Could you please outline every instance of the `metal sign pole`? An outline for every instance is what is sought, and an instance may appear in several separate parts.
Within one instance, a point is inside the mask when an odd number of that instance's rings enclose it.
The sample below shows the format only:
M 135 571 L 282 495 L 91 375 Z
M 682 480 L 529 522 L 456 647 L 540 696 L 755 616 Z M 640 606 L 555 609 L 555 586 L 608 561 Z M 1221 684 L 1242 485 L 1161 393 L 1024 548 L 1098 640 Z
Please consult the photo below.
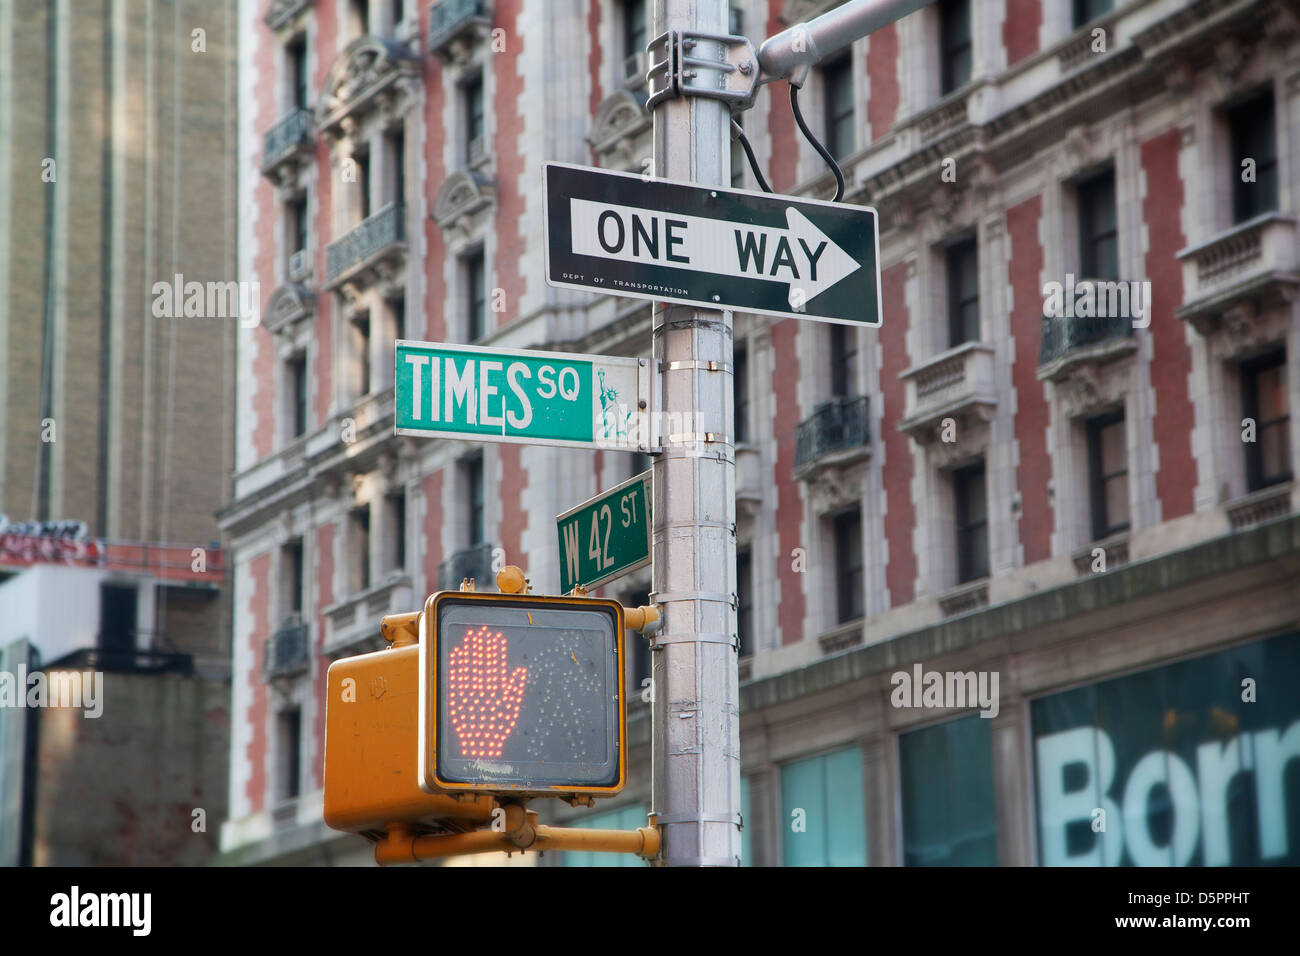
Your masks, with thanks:
M 727 312 L 660 304 L 654 317 L 653 346 L 662 377 L 661 452 L 654 461 L 654 598 L 662 611 L 663 626 L 653 650 L 654 761 L 653 806 L 664 835 L 664 861 L 669 865 L 738 865 L 740 848 L 740 768 L 735 596 L 736 554 L 732 315 Z M 722 185 L 729 166 L 729 108 L 723 100 L 701 95 L 677 95 L 653 104 L 654 176 L 706 186 Z M 655 0 L 653 49 L 668 50 L 668 66 L 682 83 L 701 72 L 682 61 L 725 57 L 726 43 L 700 34 L 726 35 L 728 25 L 726 0 Z M 663 44 L 665 32 L 676 38 Z

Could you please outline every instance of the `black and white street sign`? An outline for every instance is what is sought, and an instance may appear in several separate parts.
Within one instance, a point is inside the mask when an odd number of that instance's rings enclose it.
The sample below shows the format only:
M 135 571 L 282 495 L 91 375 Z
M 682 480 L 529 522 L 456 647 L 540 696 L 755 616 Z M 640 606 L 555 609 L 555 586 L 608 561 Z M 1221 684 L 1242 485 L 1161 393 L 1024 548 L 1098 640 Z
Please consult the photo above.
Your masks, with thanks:
M 881 325 L 881 309 L 877 214 L 873 208 L 749 191 L 699 186 L 550 162 L 544 170 L 547 281 L 550 285 L 667 302 L 870 326 Z

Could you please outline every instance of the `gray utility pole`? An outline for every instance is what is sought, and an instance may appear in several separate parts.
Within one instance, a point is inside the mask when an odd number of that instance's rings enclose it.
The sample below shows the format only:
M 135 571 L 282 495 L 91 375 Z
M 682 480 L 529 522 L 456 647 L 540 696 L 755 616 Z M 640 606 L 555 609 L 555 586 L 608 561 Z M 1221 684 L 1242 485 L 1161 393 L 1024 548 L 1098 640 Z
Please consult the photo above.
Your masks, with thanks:
M 671 866 L 738 865 L 740 849 L 739 699 L 735 601 L 736 583 L 735 494 L 732 313 L 658 304 L 654 316 L 653 353 L 661 368 L 665 430 L 653 468 L 654 600 L 661 609 L 662 627 L 653 644 L 653 808 L 663 829 L 663 859 Z M 729 164 L 730 110 L 721 99 L 692 95 L 669 98 L 653 105 L 654 176 L 707 186 L 724 184 Z M 673 32 L 727 34 L 727 0 L 654 0 L 654 35 Z M 687 38 L 681 52 L 686 56 L 721 56 L 722 45 L 706 39 Z M 701 214 L 707 210 L 664 210 Z

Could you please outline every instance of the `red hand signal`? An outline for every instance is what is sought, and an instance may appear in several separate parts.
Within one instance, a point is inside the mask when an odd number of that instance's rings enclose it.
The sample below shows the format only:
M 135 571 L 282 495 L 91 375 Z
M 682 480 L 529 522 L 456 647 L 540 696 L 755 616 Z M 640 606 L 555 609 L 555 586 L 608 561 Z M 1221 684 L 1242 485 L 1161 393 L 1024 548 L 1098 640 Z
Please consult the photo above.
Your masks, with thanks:
M 500 632 L 492 633 L 485 624 L 476 631 L 467 631 L 465 640 L 450 652 L 448 687 L 448 714 L 460 745 L 462 758 L 500 758 L 506 740 L 516 724 L 522 704 L 527 667 L 518 667 L 507 677 L 507 654 L 508 642 Z

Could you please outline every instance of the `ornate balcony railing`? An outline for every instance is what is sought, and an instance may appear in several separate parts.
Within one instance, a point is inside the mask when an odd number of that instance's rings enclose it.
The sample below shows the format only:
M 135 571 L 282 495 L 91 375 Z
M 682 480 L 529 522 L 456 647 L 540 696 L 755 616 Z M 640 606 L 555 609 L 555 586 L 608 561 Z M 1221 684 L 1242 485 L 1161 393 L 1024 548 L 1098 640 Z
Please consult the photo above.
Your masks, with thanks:
M 848 450 L 866 445 L 868 440 L 868 397 L 837 399 L 819 405 L 810 417 L 797 426 L 795 468 L 799 469 L 831 453 Z
M 1184 303 L 1175 312 L 1179 318 L 1190 322 L 1203 334 L 1212 331 L 1219 316 L 1244 300 L 1279 298 L 1284 300 L 1300 286 L 1300 271 L 1297 267 L 1296 221 L 1292 217 L 1272 211 L 1226 230 L 1206 241 L 1177 253 L 1183 267 Z
M 464 579 L 470 578 L 474 579 L 478 588 L 490 587 L 493 582 L 492 561 L 492 544 L 484 543 L 456 552 L 439 565 L 439 589 L 444 590 L 453 590 L 458 588 Z
M 295 108 L 271 127 L 264 135 L 263 170 L 270 170 L 300 147 L 308 146 L 312 143 L 314 135 L 314 121 L 311 111 L 301 108 Z
M 922 442 L 931 441 L 933 429 L 949 416 L 963 417 L 974 415 L 988 416 L 997 403 L 993 347 L 977 342 L 967 342 L 907 370 L 901 375 L 906 387 L 903 418 L 897 427 Z
M 1127 316 L 1106 316 L 1102 317 L 1043 317 L 1039 365 L 1044 366 L 1060 358 L 1071 350 L 1104 342 L 1121 340 L 1134 335 L 1133 319 Z
M 339 239 L 329 245 L 326 251 L 326 285 L 333 284 L 341 277 L 376 258 L 405 241 L 405 207 L 403 203 L 390 203 L 366 219 Z
M 438 0 L 430 6 L 430 18 L 428 48 L 431 53 L 439 54 L 455 40 L 472 27 L 490 25 L 491 6 L 488 0 Z
M 301 622 L 287 623 L 277 630 L 265 643 L 264 662 L 264 678 L 272 678 L 289 676 L 306 671 L 308 663 L 308 624 Z

